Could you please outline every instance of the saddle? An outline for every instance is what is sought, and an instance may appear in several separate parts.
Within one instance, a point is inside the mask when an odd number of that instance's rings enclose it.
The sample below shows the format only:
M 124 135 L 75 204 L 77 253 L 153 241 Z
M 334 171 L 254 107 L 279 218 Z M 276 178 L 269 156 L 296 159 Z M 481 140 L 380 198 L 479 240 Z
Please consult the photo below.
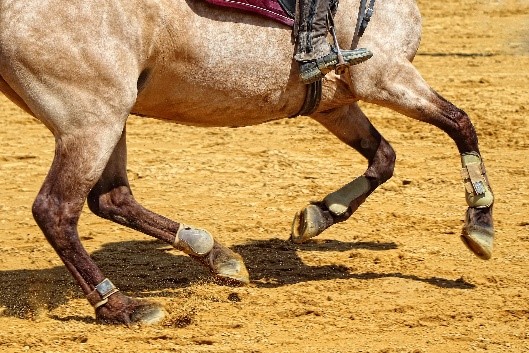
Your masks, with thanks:
M 216 6 L 234 8 L 247 12 L 258 14 L 283 24 L 293 27 L 295 23 L 296 4 L 296 0 L 205 0 L 206 2 Z M 360 0 L 360 4 L 359 15 L 357 25 L 357 32 L 358 36 L 362 36 L 369 22 L 374 10 L 375 0 L 370 0 L 369 4 L 367 4 L 367 0 Z
M 258 14 L 271 19 L 277 22 L 293 27 L 295 19 L 296 0 L 204 0 L 208 3 L 223 7 L 235 8 L 247 12 Z

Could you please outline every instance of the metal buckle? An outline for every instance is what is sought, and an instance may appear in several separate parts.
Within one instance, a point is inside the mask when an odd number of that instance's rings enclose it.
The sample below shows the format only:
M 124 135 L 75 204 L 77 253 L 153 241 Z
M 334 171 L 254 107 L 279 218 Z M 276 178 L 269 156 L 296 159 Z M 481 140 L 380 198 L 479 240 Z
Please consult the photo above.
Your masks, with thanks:
M 98 292 L 102 299 L 106 299 L 107 298 L 114 293 L 118 291 L 119 291 L 117 287 L 115 287 L 113 283 L 107 278 L 105 278 L 102 282 L 97 285 L 96 284 L 95 290 Z
M 94 308 L 94 310 L 104 305 L 108 302 L 108 297 L 120 290 L 106 277 L 103 281 L 96 285 L 94 290 L 86 296 L 87 299 Z
M 481 181 L 472 182 L 472 184 L 474 191 L 476 194 L 477 195 L 482 195 L 486 193 L 486 188 L 484 182 L 480 180 Z

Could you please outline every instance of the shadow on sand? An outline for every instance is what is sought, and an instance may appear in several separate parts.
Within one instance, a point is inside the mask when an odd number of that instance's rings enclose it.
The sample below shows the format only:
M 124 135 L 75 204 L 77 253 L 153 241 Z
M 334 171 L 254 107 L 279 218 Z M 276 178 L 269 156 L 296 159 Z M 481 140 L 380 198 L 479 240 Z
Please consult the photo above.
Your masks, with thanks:
M 391 277 L 423 282 L 442 288 L 472 289 L 476 286 L 461 279 L 453 280 L 435 277 L 423 278 L 413 275 L 377 272 L 354 273 L 350 268 L 340 265 L 307 266 L 298 255 L 298 252 L 343 252 L 356 250 L 385 251 L 398 248 L 395 243 L 321 241 L 302 245 L 296 245 L 281 239 L 275 239 L 251 241 L 245 244 L 234 246 L 233 250 L 242 255 L 250 273 L 252 284 L 257 287 L 279 287 L 285 285 L 311 281 L 342 279 L 368 280 Z M 185 288 L 195 283 L 213 281 L 209 271 L 184 254 L 158 241 L 129 241 L 123 242 L 108 243 L 91 255 L 106 275 L 124 292 L 135 297 L 155 297 L 175 295 L 174 289 Z M 3 307 L 3 315 L 31 318 L 43 307 L 50 310 L 67 303 L 71 299 L 81 298 L 82 294 L 69 274 L 63 266 L 43 269 L 0 271 L 0 281 L 2 288 L 0 298 L 0 307 Z M 91 317 L 79 317 L 75 320 L 93 322 Z

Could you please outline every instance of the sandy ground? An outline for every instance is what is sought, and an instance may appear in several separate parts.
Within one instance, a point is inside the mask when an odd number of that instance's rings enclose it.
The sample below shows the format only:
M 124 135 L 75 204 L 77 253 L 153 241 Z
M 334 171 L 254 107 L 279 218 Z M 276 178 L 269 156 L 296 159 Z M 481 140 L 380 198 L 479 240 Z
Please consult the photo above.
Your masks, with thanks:
M 481 261 L 469 252 L 458 238 L 466 206 L 459 174 L 459 157 L 452 141 L 437 129 L 374 106 L 364 106 L 375 125 L 392 144 L 398 155 L 395 177 L 374 194 L 349 221 L 329 229 L 313 243 L 297 247 L 287 242 L 294 213 L 309 201 L 320 198 L 363 172 L 365 161 L 308 118 L 269 123 L 257 127 L 234 129 L 198 129 L 133 117 L 128 124 L 129 171 L 136 198 L 155 211 L 180 221 L 206 228 L 244 257 L 253 280 L 248 287 L 234 288 L 215 285 L 206 271 L 186 256 L 146 236 L 99 219 L 85 210 L 79 226 L 84 244 L 111 279 L 126 293 L 164 303 L 169 315 L 161 325 L 127 327 L 96 325 L 92 310 L 33 221 L 30 207 L 54 155 L 52 134 L 1 96 L 0 105 L 3 127 L 0 132 L 0 252 L 0 352 L 8 352 L 314 352 L 529 352 L 529 170 L 528 137 L 529 129 L 529 1 L 468 0 L 418 1 L 424 17 L 423 42 L 415 63 L 432 86 L 470 115 L 478 132 L 481 148 L 495 193 L 496 248 L 492 260 Z

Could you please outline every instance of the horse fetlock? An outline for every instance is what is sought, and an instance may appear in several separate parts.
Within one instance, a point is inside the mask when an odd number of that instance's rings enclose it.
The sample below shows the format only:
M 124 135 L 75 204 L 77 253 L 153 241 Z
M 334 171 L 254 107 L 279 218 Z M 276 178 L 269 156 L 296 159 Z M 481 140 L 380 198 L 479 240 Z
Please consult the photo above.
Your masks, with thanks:
M 347 184 L 338 190 L 326 196 L 323 201 L 326 206 L 331 213 L 336 216 L 342 216 L 346 214 L 353 202 L 365 195 L 371 190 L 371 184 L 368 178 L 364 176 L 360 176 L 351 182 Z M 355 210 L 359 205 L 355 205 Z
M 214 240 L 211 234 L 205 230 L 191 227 L 186 225 L 180 224 L 174 240 L 173 246 L 181 250 L 187 254 L 191 255 L 202 256 L 208 254 L 213 248 L 214 244 Z
M 96 310 L 100 307 L 108 303 L 110 296 L 120 291 L 107 277 L 103 281 L 96 285 L 93 291 L 86 295 L 86 297 L 89 302 Z
M 475 152 L 461 154 L 462 167 L 461 174 L 464 182 L 466 201 L 469 207 L 480 208 L 489 207 L 493 204 L 494 198 L 486 173 L 484 165 L 479 154 Z
M 324 209 L 316 204 L 311 204 L 300 211 L 296 213 L 292 224 L 290 240 L 295 243 L 300 244 L 320 234 L 335 223 L 333 216 L 329 211 Z

